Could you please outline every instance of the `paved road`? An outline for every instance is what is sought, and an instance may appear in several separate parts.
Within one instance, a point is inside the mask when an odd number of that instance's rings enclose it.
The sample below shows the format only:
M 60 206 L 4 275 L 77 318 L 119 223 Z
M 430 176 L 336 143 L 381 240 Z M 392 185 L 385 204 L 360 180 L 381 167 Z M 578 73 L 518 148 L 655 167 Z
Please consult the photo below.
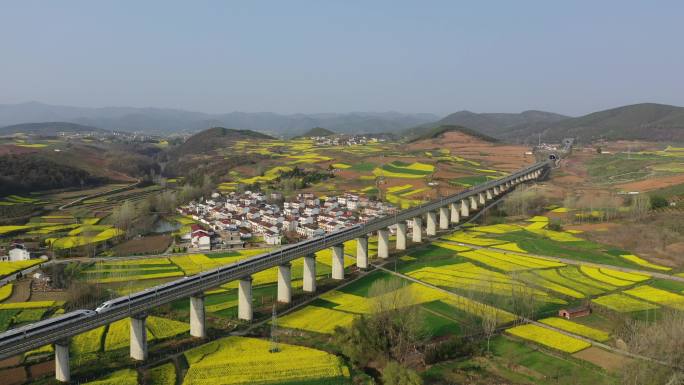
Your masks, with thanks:
M 40 268 L 54 263 L 54 261 L 48 261 L 30 267 L 12 274 L 0 279 L 0 286 L 4 286 L 4 285 L 14 281 L 17 279 L 20 273 L 25 277 L 29 275 L 36 270 Z

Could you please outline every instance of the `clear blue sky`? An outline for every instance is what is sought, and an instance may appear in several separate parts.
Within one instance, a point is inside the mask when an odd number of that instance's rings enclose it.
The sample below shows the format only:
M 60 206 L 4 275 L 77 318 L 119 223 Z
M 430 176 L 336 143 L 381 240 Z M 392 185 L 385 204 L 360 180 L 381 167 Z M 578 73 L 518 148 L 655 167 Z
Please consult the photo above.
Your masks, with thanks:
M 580 114 L 604 108 L 645 101 L 684 105 L 684 2 L 680 1 L 383 1 L 169 1 L 46 1 L 9 0 L 0 2 L 0 103 L 15 103 L 33 100 L 57 105 L 165 107 L 211 112 L 249 111 L 300 112 L 394 111 L 447 113 L 463 109 L 479 112 L 515 112 L 527 109 L 541 109 L 570 114 Z

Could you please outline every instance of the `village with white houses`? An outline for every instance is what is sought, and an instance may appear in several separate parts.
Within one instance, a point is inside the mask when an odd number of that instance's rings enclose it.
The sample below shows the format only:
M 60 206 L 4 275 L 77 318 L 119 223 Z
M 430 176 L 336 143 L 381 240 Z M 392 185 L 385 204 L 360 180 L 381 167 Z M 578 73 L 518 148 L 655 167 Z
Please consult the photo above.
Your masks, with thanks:
M 326 136 L 312 136 L 307 138 L 312 139 L 314 146 L 322 146 L 326 147 L 331 146 L 347 146 L 364 145 L 373 142 L 385 142 L 385 139 L 381 138 L 369 137 L 362 135 L 330 135 Z
M 265 194 L 261 192 L 247 191 L 243 193 L 232 192 L 226 195 L 213 193 L 210 199 L 190 203 L 177 209 L 180 214 L 193 218 L 198 224 L 192 225 L 190 231 L 181 237 L 182 241 L 187 242 L 190 249 L 205 251 L 216 249 L 243 248 L 248 241 L 253 243 L 256 239 L 268 245 L 276 245 L 324 235 L 347 227 L 366 222 L 377 217 L 393 214 L 397 208 L 388 203 L 372 200 L 367 197 L 349 193 L 339 196 L 317 197 L 312 193 L 299 193 L 295 199 L 284 201 L 281 193 Z

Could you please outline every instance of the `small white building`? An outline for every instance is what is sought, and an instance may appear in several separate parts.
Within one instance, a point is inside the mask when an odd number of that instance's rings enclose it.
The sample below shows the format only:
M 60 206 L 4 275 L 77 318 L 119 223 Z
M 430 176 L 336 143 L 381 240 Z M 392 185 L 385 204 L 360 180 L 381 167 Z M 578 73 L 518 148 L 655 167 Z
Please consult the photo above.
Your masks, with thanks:
M 11 249 L 8 254 L 10 255 L 5 256 L 0 256 L 0 261 L 9 262 L 21 261 L 25 261 L 30 259 L 30 253 L 26 250 L 16 247 L 18 248 Z
M 199 250 L 206 251 L 211 250 L 211 239 L 208 233 L 202 230 L 197 230 L 192 233 L 192 238 L 191 243 L 193 247 Z

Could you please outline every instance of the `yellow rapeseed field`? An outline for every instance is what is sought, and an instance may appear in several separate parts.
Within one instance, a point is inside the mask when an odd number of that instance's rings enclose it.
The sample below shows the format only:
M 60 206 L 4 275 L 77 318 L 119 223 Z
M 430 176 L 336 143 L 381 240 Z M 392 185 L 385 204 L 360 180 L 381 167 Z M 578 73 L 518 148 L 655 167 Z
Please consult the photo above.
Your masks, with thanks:
M 589 343 L 560 333 L 556 331 L 548 329 L 532 324 L 527 324 L 525 325 L 517 326 L 506 330 L 507 333 L 563 352 L 570 353 L 578 352 L 591 346 Z
M 0 287 L 0 302 L 5 300 L 11 296 L 13 288 L 12 282 Z
M 656 270 L 667 271 L 671 270 L 671 268 L 651 263 L 635 255 L 631 254 L 627 254 L 625 255 L 621 255 L 622 258 L 629 261 L 641 266 Z
M 283 383 L 300 383 L 315 384 L 317 379 L 322 384 L 343 384 L 348 381 L 349 371 L 339 358 L 332 354 L 310 348 L 280 343 L 278 352 L 270 352 L 270 343 L 266 340 L 242 337 L 227 337 L 193 349 L 185 353 L 189 368 L 182 385 L 263 385 Z
M 645 285 L 633 289 L 625 290 L 624 293 L 637 298 L 680 310 L 684 310 L 684 295 L 677 294 L 650 286 Z
M 540 322 L 555 327 L 562 330 L 601 342 L 607 341 L 610 337 L 609 333 L 604 331 L 580 324 L 563 318 L 552 317 L 550 318 L 543 319 L 538 322 Z
M 639 300 L 623 294 L 616 293 L 614 294 L 610 294 L 593 299 L 592 302 L 618 312 L 630 312 L 656 309 L 660 307 L 654 304 Z

